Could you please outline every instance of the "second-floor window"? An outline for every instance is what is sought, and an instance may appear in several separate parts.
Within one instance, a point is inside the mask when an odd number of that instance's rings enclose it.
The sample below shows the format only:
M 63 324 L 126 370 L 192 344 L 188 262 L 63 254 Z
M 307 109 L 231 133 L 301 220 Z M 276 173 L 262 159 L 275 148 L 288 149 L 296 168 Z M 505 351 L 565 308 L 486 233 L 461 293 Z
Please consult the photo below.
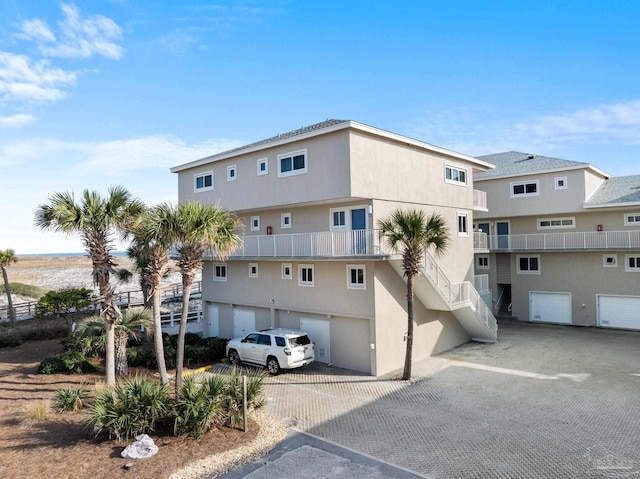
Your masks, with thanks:
M 633 213 L 631 214 L 625 214 L 625 218 L 624 222 L 625 226 L 640 226 L 640 213 Z
M 540 274 L 540 256 L 519 256 L 517 263 L 517 272 L 520 274 Z
M 299 280 L 299 286 L 305 286 L 310 287 L 314 286 L 314 265 L 306 264 L 302 264 L 298 266 Z
M 213 190 L 213 171 L 203 173 L 194 175 L 194 192 L 200 192 L 204 191 Z
M 258 216 L 252 216 L 250 220 L 251 231 L 259 231 L 260 229 L 260 217 Z
M 331 229 L 334 230 L 346 229 L 346 210 L 340 209 L 341 210 L 334 209 L 330 211 Z
M 257 175 L 259 176 L 268 174 L 268 160 L 267 158 L 257 159 Z
M 308 169 L 307 160 L 307 150 L 300 150 L 295 152 L 279 155 L 278 156 L 278 177 L 284 177 L 307 173 Z
M 539 219 L 537 227 L 539 229 L 556 229 L 571 228 L 575 228 L 575 218 L 571 217 L 564 218 L 553 218 Z
M 214 264 L 214 278 L 212 278 L 216 281 L 227 281 L 227 268 L 226 264 L 220 263 L 216 263 L 218 264 Z
M 237 170 L 236 165 L 232 165 L 227 167 L 227 181 L 235 181 L 237 178 Z
M 626 255 L 626 266 L 625 270 L 631 272 L 640 272 L 640 255 L 635 255 L 631 254 L 633 255 Z
M 458 213 L 458 236 L 462 237 L 464 236 L 468 236 L 468 217 L 467 213 Z
M 510 197 L 518 197 L 539 196 L 539 180 L 531 180 L 533 181 L 521 182 L 514 182 L 510 183 Z
M 281 228 L 284 229 L 290 229 L 292 226 L 292 220 L 291 213 L 282 213 L 281 216 Z
M 477 259 L 477 268 L 480 269 L 489 269 L 489 257 L 487 256 L 478 256 Z
M 449 183 L 464 185 L 468 184 L 467 183 L 467 171 L 461 168 L 447 165 L 445 167 L 445 182 Z

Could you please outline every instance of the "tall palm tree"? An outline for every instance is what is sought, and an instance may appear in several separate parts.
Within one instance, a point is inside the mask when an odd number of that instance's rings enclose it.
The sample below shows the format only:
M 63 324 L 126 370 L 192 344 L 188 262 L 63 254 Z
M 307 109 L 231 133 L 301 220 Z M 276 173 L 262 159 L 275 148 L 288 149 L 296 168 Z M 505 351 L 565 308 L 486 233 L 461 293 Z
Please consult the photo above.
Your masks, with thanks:
M 126 309 L 118 319 L 114 322 L 115 336 L 115 366 L 116 376 L 120 377 L 128 375 L 128 367 L 126 351 L 127 349 L 127 344 L 130 339 L 141 340 L 141 327 L 149 327 L 151 322 L 149 315 L 146 311 L 138 308 L 136 309 Z M 86 323 L 84 331 L 90 334 L 100 331 L 104 332 L 103 322 L 99 320 L 91 320 Z
M 17 262 L 17 258 L 13 249 L 7 249 L 5 250 L 0 250 L 0 267 L 2 271 L 4 283 L 5 291 L 6 295 L 7 295 L 10 324 L 12 328 L 16 326 L 16 313 L 13 307 L 7 271 L 7 267 L 13 263 Z
M 216 205 L 207 205 L 192 201 L 179 204 L 177 208 L 172 208 L 169 214 L 175 215 L 176 219 L 173 223 L 177 228 L 174 234 L 178 264 L 182 276 L 183 296 L 182 311 L 178 337 L 176 363 L 176 383 L 174 388 L 178 397 L 181 389 L 184 355 L 185 337 L 190 296 L 196 273 L 202 268 L 204 255 L 209 251 L 213 252 L 219 260 L 223 260 L 242 242 L 237 232 L 239 221 L 233 214 Z
M 151 288 L 154 347 L 158 366 L 158 370 L 162 384 L 168 384 L 169 382 L 164 355 L 164 348 L 162 334 L 160 309 L 161 305 L 160 290 L 162 278 L 169 272 L 170 255 L 174 242 L 175 216 L 170 213 L 170 206 L 164 204 L 147 209 L 133 230 L 133 247 L 144 248 L 147 263 L 144 272 Z
M 411 379 L 414 317 L 414 296 L 415 276 L 419 274 L 426 249 L 433 248 L 437 254 L 443 254 L 447 247 L 449 242 L 448 232 L 445 221 L 440 214 L 433 214 L 427 218 L 424 212 L 420 210 L 395 210 L 389 218 L 378 221 L 378 225 L 392 250 L 402 255 L 404 275 L 407 279 L 407 332 L 405 361 L 402 379 L 407 380 Z
M 104 198 L 94 191 L 84 190 L 80 201 L 76 202 L 74 195 L 67 192 L 54 194 L 49 200 L 48 204 L 39 205 L 35 213 L 35 225 L 42 229 L 80 235 L 84 246 L 92 262 L 94 284 L 98 286 L 105 325 L 106 343 L 106 381 L 108 385 L 115 385 L 115 321 L 120 317 L 120 311 L 113 297 L 113 289 L 110 282 L 110 277 L 115 271 L 116 262 L 113 254 L 115 234 L 120 233 L 123 239 L 145 207 L 139 200 L 133 198 L 127 190 L 120 186 L 109 187 L 108 195 Z

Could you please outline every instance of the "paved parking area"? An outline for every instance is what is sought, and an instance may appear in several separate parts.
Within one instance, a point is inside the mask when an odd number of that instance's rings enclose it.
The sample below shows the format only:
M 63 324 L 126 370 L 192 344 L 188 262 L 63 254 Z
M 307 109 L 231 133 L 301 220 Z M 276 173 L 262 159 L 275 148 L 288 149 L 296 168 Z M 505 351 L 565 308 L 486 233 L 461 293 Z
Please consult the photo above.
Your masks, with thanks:
M 470 343 L 438 357 L 414 363 L 415 382 L 407 383 L 392 378 L 374 378 L 343 370 L 318 365 L 268 379 L 266 387 L 267 410 L 300 430 L 432 478 L 537 478 L 640 477 L 640 333 L 512 322 L 500 324 L 500 341 L 492 345 Z

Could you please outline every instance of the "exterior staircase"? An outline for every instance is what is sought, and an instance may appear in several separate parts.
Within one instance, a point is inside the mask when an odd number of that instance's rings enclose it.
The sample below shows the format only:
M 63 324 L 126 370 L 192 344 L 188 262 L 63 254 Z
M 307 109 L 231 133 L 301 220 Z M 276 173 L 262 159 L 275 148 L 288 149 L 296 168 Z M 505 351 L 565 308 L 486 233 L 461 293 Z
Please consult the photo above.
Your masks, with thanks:
M 423 304 L 426 308 L 436 310 L 451 311 L 458 321 L 469 334 L 474 341 L 485 342 L 495 342 L 497 338 L 497 322 L 495 317 L 482 299 L 471 282 L 452 283 L 440 268 L 435 260 L 429 253 L 425 251 L 425 261 L 420 273 L 415 279 L 415 295 Z M 393 257 L 388 261 L 396 272 L 404 278 L 404 272 L 401 258 Z

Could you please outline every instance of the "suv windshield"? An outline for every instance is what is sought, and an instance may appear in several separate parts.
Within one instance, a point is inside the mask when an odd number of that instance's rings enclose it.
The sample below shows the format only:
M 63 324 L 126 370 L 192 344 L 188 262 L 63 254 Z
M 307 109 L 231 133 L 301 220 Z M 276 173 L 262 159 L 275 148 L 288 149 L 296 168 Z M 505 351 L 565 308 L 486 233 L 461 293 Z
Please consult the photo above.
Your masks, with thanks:
M 291 346 L 292 347 L 302 346 L 310 344 L 311 342 L 308 336 L 306 335 L 301 335 L 303 336 L 292 337 L 288 338 Z

